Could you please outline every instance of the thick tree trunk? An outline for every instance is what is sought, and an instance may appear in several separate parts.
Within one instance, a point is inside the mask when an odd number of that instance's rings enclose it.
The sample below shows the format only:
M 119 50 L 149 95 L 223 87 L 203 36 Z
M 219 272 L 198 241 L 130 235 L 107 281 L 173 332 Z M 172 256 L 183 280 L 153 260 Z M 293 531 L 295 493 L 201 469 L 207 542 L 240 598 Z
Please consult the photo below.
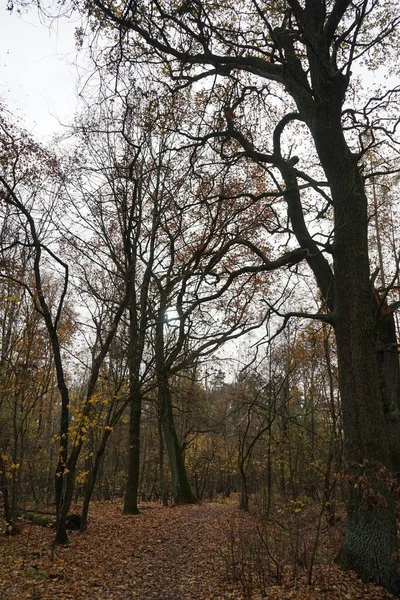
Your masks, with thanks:
M 55 495 L 57 522 L 55 543 L 60 544 L 64 544 L 68 543 L 68 536 L 66 530 L 65 497 L 67 484 L 66 479 L 67 476 L 65 472 L 68 454 L 68 439 L 69 417 L 69 392 L 64 382 L 60 382 L 60 376 L 58 373 L 58 385 L 61 397 L 61 410 L 60 437 L 59 456 L 56 468 L 55 479 Z M 58 357 L 60 364 L 56 371 L 62 371 L 61 359 Z M 53 348 L 54 354 L 56 352 Z M 58 363 L 56 359 L 56 366 Z
M 197 502 L 190 485 L 185 466 L 183 450 L 178 437 L 175 426 L 170 385 L 169 380 L 168 366 L 166 364 L 164 336 L 165 318 L 165 304 L 163 300 L 158 312 L 158 320 L 156 324 L 155 355 L 156 371 L 158 394 L 159 411 L 170 467 L 172 482 L 172 499 L 175 504 L 189 504 Z
M 139 514 L 138 503 L 138 492 L 140 472 L 140 432 L 141 410 L 142 399 L 139 386 L 136 382 L 137 378 L 132 383 L 130 403 L 129 441 L 128 454 L 127 482 L 123 510 L 123 514 Z
M 139 514 L 138 497 L 140 474 L 141 430 L 142 396 L 140 369 L 144 345 L 144 339 L 146 312 L 147 295 L 150 273 L 147 268 L 141 292 L 140 308 L 141 316 L 138 322 L 138 308 L 134 275 L 134 269 L 131 270 L 127 284 L 130 291 L 129 298 L 129 346 L 128 351 L 130 419 L 129 424 L 127 480 L 123 510 L 123 514 Z
M 393 313 L 389 313 L 388 305 L 384 302 L 382 306 L 376 302 L 374 307 L 378 324 L 378 339 L 379 361 L 381 372 L 381 384 L 382 388 L 383 404 L 392 469 L 399 484 L 400 482 L 400 369 L 395 322 Z M 375 300 L 380 300 L 375 295 Z
M 307 259 L 328 306 L 333 313 L 339 359 L 340 388 L 346 440 L 348 467 L 351 477 L 348 528 L 340 559 L 343 566 L 356 571 L 364 578 L 369 577 L 395 591 L 397 583 L 392 557 L 396 548 L 394 504 L 390 494 L 391 481 L 386 478 L 386 485 L 376 478 L 382 467 L 391 470 L 398 481 L 400 474 L 400 380 L 398 356 L 391 350 L 397 342 L 393 316 L 377 314 L 379 305 L 371 287 L 369 269 L 367 231 L 367 200 L 355 158 L 350 152 L 342 135 L 340 119 L 331 106 L 324 106 L 313 129 L 314 137 L 331 188 L 335 211 L 334 276 L 331 282 L 327 274 L 327 263 L 322 257 L 318 261 Z M 315 252 L 305 228 L 294 171 L 286 166 L 281 170 L 290 191 L 287 198 L 290 218 L 299 243 L 310 250 L 311 258 Z M 363 501 L 353 490 L 360 488 L 357 481 L 360 477 L 369 490 L 372 485 L 377 505 L 374 510 L 379 515 L 373 518 L 370 505 L 366 511 Z M 362 466 L 366 460 L 368 465 L 367 484 Z M 386 526 L 380 527 L 380 519 Z
M 321 106 L 313 132 L 319 154 L 331 188 L 334 206 L 335 228 L 334 257 L 335 283 L 335 303 L 334 318 L 338 357 L 339 379 L 342 407 L 347 465 L 349 476 L 349 494 L 347 528 L 339 558 L 343 568 L 355 570 L 363 579 L 384 585 L 387 589 L 397 593 L 400 589 L 396 565 L 393 559 L 396 549 L 396 521 L 395 504 L 391 488 L 390 472 L 391 466 L 384 413 L 377 345 L 375 322 L 371 313 L 371 294 L 368 252 L 367 225 L 367 201 L 355 157 L 350 153 L 342 133 L 340 122 L 331 106 Z
M 375 347 L 374 325 L 367 311 L 359 311 L 356 319 L 341 317 L 338 307 L 336 330 L 338 352 L 339 374 L 346 448 L 347 466 L 349 474 L 349 495 L 347 528 L 339 559 L 343 567 L 354 570 L 364 579 L 372 578 L 376 583 L 385 585 L 388 590 L 398 591 L 397 570 L 392 558 L 396 550 L 396 524 L 394 499 L 391 495 L 389 472 L 390 465 L 381 397 Z M 341 292 L 337 288 L 338 300 Z
M 75 467 L 70 469 L 66 469 L 62 477 L 63 479 L 63 485 L 65 486 L 62 497 L 63 501 L 61 505 L 58 509 L 56 528 L 55 544 L 63 545 L 68 544 L 67 523 L 67 519 L 73 496 L 75 477 Z
M 167 377 L 163 375 L 158 377 L 158 394 L 160 411 L 163 430 L 169 461 L 172 479 L 172 495 L 174 504 L 191 504 L 196 503 L 196 499 L 191 489 L 185 466 L 183 453 L 181 445 L 179 441 L 174 422 L 171 394 Z
M 14 533 L 15 523 L 13 523 L 12 513 L 10 504 L 9 491 L 7 477 L 6 467 L 0 451 L 0 491 L 2 494 L 3 498 L 4 514 L 4 518 L 7 525 L 7 529 L 8 533 Z
M 334 275 L 329 276 L 330 267 L 321 254 L 316 261 L 314 243 L 305 226 L 294 169 L 286 164 L 280 169 L 290 192 L 287 196 L 289 217 L 299 243 L 311 252 L 307 260 L 313 271 L 326 303 L 334 318 L 338 352 L 342 359 L 339 363 L 340 384 L 347 448 L 350 472 L 367 460 L 376 464 L 375 476 L 383 465 L 392 470 L 398 481 L 400 477 L 400 373 L 397 353 L 391 351 L 397 342 L 393 315 L 377 315 L 379 304 L 370 283 L 367 234 L 367 200 L 355 158 L 349 150 L 343 137 L 340 122 L 340 112 L 327 104 L 320 109 L 318 118 L 309 122 L 331 189 L 335 212 Z M 389 562 L 388 587 L 393 589 L 393 567 L 391 556 L 396 546 L 393 537 L 395 515 L 392 498 L 387 498 L 388 510 L 385 518 L 391 521 L 391 534 L 382 531 L 383 538 L 376 538 L 383 559 L 383 549 L 388 541 L 384 554 Z M 372 565 L 368 558 L 352 563 L 345 551 L 346 559 L 341 562 L 364 576 L 366 572 L 377 581 L 384 583 L 386 576 L 378 574 L 383 570 L 378 564 Z M 348 539 L 358 546 L 361 553 L 364 542 L 363 536 L 357 532 L 359 519 L 356 503 L 349 501 Z M 367 452 L 358 442 L 363 439 L 378 443 L 380 449 L 376 452 L 371 448 Z M 379 520 L 369 523 L 369 515 L 363 515 L 369 524 L 364 533 L 374 539 L 373 527 L 379 528 Z M 358 426 L 356 412 L 364 416 L 365 428 Z M 327 93 L 326 97 L 334 98 L 334 94 Z M 391 484 L 387 482 L 385 496 Z M 371 556 L 376 550 L 371 546 L 370 551 Z M 383 412 L 384 427 L 380 421 Z M 356 477 L 363 476 L 361 472 Z

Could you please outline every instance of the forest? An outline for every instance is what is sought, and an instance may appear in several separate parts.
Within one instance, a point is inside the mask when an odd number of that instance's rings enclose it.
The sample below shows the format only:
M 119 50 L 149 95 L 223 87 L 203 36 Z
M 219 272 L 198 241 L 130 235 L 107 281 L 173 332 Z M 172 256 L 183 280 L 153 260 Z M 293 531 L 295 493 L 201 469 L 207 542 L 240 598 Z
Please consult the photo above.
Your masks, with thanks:
M 35 138 L 6 102 L 0 101 L 0 572 L 0 599 L 71 600 L 163 600 L 400 598 L 398 523 L 400 492 L 400 331 L 399 90 L 400 9 L 396 0 L 64 0 L 45 4 L 29 0 L 15 0 L 6 6 L 13 19 L 36 6 L 45 27 L 72 14 L 79 16 L 74 43 L 87 68 L 78 83 L 79 109 L 50 144 Z

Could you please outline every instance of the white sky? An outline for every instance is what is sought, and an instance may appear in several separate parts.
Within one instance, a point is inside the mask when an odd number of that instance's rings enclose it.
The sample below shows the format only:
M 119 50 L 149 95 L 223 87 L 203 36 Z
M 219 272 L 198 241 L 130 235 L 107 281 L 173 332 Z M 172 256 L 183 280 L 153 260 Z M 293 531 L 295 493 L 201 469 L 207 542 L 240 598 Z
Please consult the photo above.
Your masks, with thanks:
M 80 57 L 75 47 L 74 32 L 79 23 L 78 18 L 68 20 L 58 19 L 51 25 L 42 23 L 36 11 L 31 10 L 21 15 L 6 12 L 6 0 L 0 0 L 0 98 L 5 101 L 7 108 L 22 120 L 23 125 L 37 138 L 48 139 L 55 133 L 60 133 L 64 124 L 71 122 L 77 105 L 77 96 L 76 89 L 78 78 L 78 70 L 76 64 Z
M 6 9 L 6 0 L 0 0 L 0 98 L 6 101 L 8 108 L 22 119 L 27 129 L 38 138 L 48 138 L 62 130 L 62 124 L 67 124 L 72 121 L 77 104 L 78 70 L 77 63 L 82 63 L 86 59 L 75 49 L 74 29 L 81 24 L 78 15 L 68 20 L 63 18 L 55 19 L 52 24 L 41 22 L 36 10 L 30 9 L 20 16 L 14 11 L 11 15 Z M 379 72 L 373 74 L 365 71 L 365 78 L 370 84 L 383 79 Z

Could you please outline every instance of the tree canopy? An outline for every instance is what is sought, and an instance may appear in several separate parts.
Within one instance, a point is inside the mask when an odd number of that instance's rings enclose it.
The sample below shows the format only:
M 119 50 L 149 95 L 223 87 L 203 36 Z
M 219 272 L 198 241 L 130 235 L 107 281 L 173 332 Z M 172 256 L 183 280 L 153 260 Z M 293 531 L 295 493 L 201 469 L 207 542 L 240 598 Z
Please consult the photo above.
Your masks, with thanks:
M 227 343 L 266 323 L 270 345 L 300 317 L 321 324 L 320 356 L 324 356 L 325 390 L 334 407 L 334 366 L 337 374 L 345 453 L 344 475 L 348 484 L 346 531 L 338 559 L 342 566 L 399 594 L 397 547 L 395 490 L 400 481 L 400 377 L 395 312 L 398 307 L 399 256 L 391 206 L 400 171 L 398 137 L 398 96 L 396 55 L 399 47 L 400 10 L 394 0 L 245 0 L 217 3 L 206 0 L 127 0 L 119 1 L 61 2 L 64 10 L 79 10 L 88 26 L 77 31 L 78 44 L 91 49 L 99 91 L 70 134 L 73 146 L 62 183 L 63 198 L 83 227 L 65 221 L 62 236 L 71 256 L 83 263 L 73 285 L 84 290 L 93 318 L 93 355 L 76 441 L 67 457 L 69 391 L 63 385 L 63 363 L 58 339 L 67 278 L 62 289 L 58 311 L 53 317 L 40 280 L 42 252 L 47 251 L 52 261 L 66 269 L 66 263 L 46 244 L 43 230 L 38 230 L 34 208 L 25 202 L 25 157 L 39 152 L 32 142 L 20 150 L 18 134 L 10 133 L 0 180 L 4 204 L 27 221 L 26 238 L 4 246 L 4 256 L 13 246 L 30 247 L 37 295 L 31 292 L 36 308 L 43 315 L 52 346 L 64 408 L 60 437 L 58 528 L 62 542 L 72 497 L 77 466 L 100 377 L 115 344 L 126 361 L 126 404 L 130 406 L 127 485 L 124 512 L 136 512 L 140 477 L 142 412 L 155 405 L 160 443 L 160 478 L 163 482 L 163 443 L 168 451 L 174 502 L 195 502 L 185 462 L 187 434 L 179 432 L 179 402 L 174 404 L 176 382 Z M 256 377 L 238 385 L 236 399 L 238 459 L 243 509 L 248 505 L 248 472 L 256 445 L 267 436 L 270 468 L 273 431 L 277 425 L 278 397 L 289 406 L 290 357 L 280 377 L 270 369 L 265 385 Z M 338 433 L 335 409 L 330 422 L 329 480 Z M 334 331 L 337 354 L 332 360 L 327 348 L 329 326 Z M 308 412 L 308 403 L 292 388 L 300 410 Z M 30 288 L 10 271 L 4 273 L 5 279 Z M 247 363 L 261 369 L 256 352 Z M 380 76 L 377 85 L 368 81 L 372 72 Z M 101 305 L 106 308 L 106 320 L 100 320 Z M 311 380 L 321 377 L 312 369 Z M 267 487 L 272 495 L 272 474 Z M 29 185 L 37 184 L 33 172 Z M 39 159 L 47 166 L 47 154 Z

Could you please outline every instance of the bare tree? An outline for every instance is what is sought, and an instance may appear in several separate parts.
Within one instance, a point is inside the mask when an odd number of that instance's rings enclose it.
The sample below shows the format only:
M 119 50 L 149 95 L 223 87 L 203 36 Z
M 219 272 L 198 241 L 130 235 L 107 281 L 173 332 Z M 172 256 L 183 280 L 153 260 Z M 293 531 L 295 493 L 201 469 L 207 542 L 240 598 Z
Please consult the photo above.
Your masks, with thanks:
M 371 309 L 371 288 L 368 255 L 368 206 L 361 160 L 367 148 L 362 133 L 376 121 L 381 136 L 393 144 L 397 123 L 396 116 L 383 126 L 376 117 L 379 103 L 370 98 L 360 112 L 351 106 L 352 74 L 360 58 L 389 56 L 396 45 L 400 17 L 395 2 L 382 5 L 370 0 L 354 3 L 349 0 L 329 2 L 325 0 L 288 0 L 276 9 L 264 6 L 255 0 L 245 0 L 237 5 L 210 7 L 200 0 L 173 7 L 167 2 L 126 2 L 117 10 L 101 0 L 93 0 L 92 6 L 100 10 L 100 21 L 113 23 L 120 36 L 119 50 L 125 59 L 135 60 L 132 43 L 124 44 L 125 39 L 138 38 L 147 45 L 150 54 L 161 61 L 177 86 L 185 87 L 207 78 L 227 77 L 235 94 L 225 97 L 226 130 L 207 134 L 237 141 L 246 156 L 279 174 L 287 205 L 288 219 L 321 291 L 335 329 L 338 350 L 339 374 L 349 473 L 351 480 L 347 530 L 340 557 L 341 565 L 398 592 L 398 578 L 392 558 L 396 547 L 395 512 L 388 479 L 385 474 L 392 468 L 386 430 L 374 320 Z M 247 97 L 277 97 L 282 111 L 269 111 L 268 117 L 275 121 L 271 143 L 267 145 L 240 127 L 240 109 L 245 107 Z M 299 157 L 289 155 L 287 142 L 283 143 L 286 133 L 296 121 L 305 124 L 316 153 L 322 178 L 298 168 Z M 306 226 L 299 180 L 312 186 L 325 203 L 317 215 L 333 212 L 334 226 L 327 239 L 323 228 L 317 241 Z M 244 74 L 251 84 L 242 86 L 240 74 Z M 395 90 L 384 97 L 394 102 Z M 398 169 L 392 162 L 385 171 Z M 391 448 L 397 467 L 396 448 Z M 333 269 L 328 258 L 333 257 Z

